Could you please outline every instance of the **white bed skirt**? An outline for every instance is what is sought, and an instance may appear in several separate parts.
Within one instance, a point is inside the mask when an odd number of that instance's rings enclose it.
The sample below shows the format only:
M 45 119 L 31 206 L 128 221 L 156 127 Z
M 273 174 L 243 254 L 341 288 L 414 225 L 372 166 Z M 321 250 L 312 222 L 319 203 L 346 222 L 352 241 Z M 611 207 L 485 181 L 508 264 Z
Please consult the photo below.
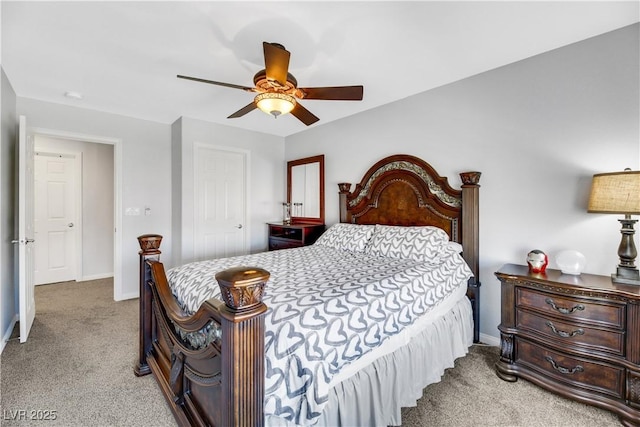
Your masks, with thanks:
M 415 406 L 427 385 L 440 381 L 445 369 L 453 367 L 455 359 L 467 355 L 469 347 L 473 344 L 473 316 L 469 300 L 464 296 L 446 313 L 427 325 L 404 346 L 387 355 L 381 357 L 333 387 L 329 392 L 329 401 L 316 426 L 383 426 L 401 426 L 401 408 Z M 272 427 L 293 426 L 285 420 L 274 416 L 268 416 L 265 421 L 267 425 Z

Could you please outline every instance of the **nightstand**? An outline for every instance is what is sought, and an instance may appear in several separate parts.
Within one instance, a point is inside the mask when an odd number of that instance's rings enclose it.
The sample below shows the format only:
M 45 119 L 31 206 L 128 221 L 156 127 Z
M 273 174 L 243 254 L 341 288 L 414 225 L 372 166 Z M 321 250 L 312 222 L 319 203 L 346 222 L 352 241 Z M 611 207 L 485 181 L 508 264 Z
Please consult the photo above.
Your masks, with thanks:
M 314 243 L 317 239 L 325 230 L 325 225 L 321 224 L 293 223 L 289 225 L 285 225 L 281 223 L 268 223 L 269 228 L 268 249 L 273 250 L 283 249 L 306 246 Z
M 564 397 L 612 411 L 618 415 L 624 426 L 640 426 L 640 286 L 614 284 L 608 276 L 585 274 L 576 276 L 563 274 L 557 270 L 548 270 L 543 274 L 529 273 L 527 266 L 508 264 L 495 273 L 501 284 L 501 323 L 498 328 L 501 335 L 501 354 L 496 366 L 497 375 L 505 381 L 515 381 L 520 377 Z

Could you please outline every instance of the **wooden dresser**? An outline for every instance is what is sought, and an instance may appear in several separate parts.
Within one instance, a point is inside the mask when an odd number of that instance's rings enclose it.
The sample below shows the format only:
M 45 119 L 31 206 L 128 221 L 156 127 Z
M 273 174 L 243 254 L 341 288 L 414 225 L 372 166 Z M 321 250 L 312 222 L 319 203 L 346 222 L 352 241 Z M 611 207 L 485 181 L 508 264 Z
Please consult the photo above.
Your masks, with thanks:
M 281 223 L 269 223 L 268 250 L 273 250 L 284 249 L 304 246 L 313 244 L 318 237 L 325 231 L 325 224 L 293 223 L 289 225 L 285 225 Z
M 528 266 L 508 264 L 495 273 L 501 284 L 502 305 L 500 330 L 501 338 L 501 354 L 496 366 L 497 375 L 505 381 L 515 381 L 520 377 L 565 397 L 615 412 L 625 426 L 640 426 L 640 286 L 613 284 L 610 277 L 587 274 L 576 276 L 563 274 L 557 270 L 547 270 L 545 274 L 528 273 Z

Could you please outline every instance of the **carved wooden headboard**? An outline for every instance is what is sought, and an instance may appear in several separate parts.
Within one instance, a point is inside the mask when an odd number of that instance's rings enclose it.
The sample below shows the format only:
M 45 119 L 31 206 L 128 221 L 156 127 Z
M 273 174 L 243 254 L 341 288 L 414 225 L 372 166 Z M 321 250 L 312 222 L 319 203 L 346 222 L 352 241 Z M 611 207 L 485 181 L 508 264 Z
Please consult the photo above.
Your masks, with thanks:
M 446 177 L 442 177 L 426 162 L 414 156 L 400 154 L 387 157 L 379 161 L 370 168 L 352 192 L 350 183 L 340 183 L 340 222 L 363 224 L 380 224 L 409 226 L 422 225 L 432 225 L 444 229 L 449 235 L 451 240 L 463 244 L 463 257 L 474 273 L 475 279 L 469 285 L 468 295 L 474 305 L 474 318 L 476 326 L 474 341 L 478 340 L 479 268 L 479 187 L 480 172 L 465 172 L 460 174 L 462 182 L 461 190 L 457 190 L 450 186 Z

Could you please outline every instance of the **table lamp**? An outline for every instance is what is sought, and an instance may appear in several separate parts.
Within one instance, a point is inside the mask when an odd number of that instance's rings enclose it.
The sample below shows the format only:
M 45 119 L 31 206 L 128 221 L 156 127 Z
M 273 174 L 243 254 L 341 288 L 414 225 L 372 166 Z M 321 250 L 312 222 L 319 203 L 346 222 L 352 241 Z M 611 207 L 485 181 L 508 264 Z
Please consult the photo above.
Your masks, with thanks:
M 615 273 L 611 275 L 613 282 L 636 285 L 640 285 L 640 278 L 639 271 L 635 265 L 635 259 L 637 255 L 637 251 L 634 241 L 634 224 L 638 221 L 631 219 L 631 215 L 640 215 L 640 171 L 632 171 L 626 168 L 625 171 L 608 173 L 594 174 L 588 206 L 588 212 L 595 213 L 624 214 L 624 219 L 618 219 L 622 225 L 621 231 L 622 237 L 618 250 L 618 254 L 620 262 Z

